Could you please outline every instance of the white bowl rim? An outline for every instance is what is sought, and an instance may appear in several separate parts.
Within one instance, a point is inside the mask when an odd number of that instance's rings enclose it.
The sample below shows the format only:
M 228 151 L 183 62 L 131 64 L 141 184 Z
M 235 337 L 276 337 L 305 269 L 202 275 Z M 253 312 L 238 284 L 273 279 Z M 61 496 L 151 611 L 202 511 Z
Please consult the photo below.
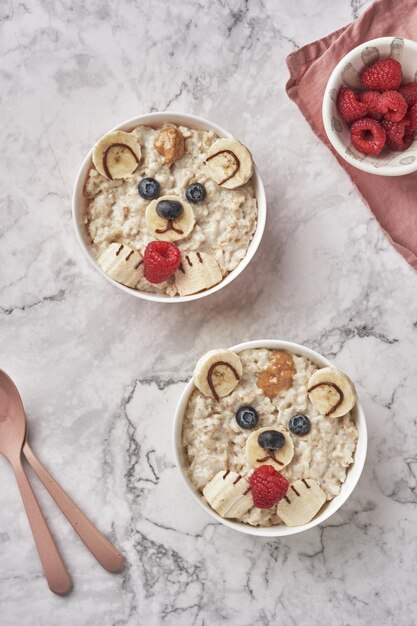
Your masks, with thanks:
M 332 102 L 330 96 L 330 92 L 342 67 L 356 58 L 359 52 L 367 47 L 378 44 L 382 45 L 390 43 L 394 38 L 402 39 L 406 45 L 413 47 L 417 50 L 417 42 L 400 36 L 392 36 L 376 38 L 362 43 L 351 50 L 343 57 L 340 60 L 334 68 L 328 80 L 323 97 L 322 108 L 322 115 L 323 123 L 327 137 L 335 150 L 343 159 L 356 168 L 371 174 L 383 176 L 403 176 L 417 171 L 417 160 L 411 164 L 398 167 L 394 167 L 387 165 L 376 168 L 371 165 L 366 161 L 358 161 L 346 154 L 346 146 L 340 141 L 334 141 L 336 135 L 331 126 L 331 114 Z
M 207 504 L 203 501 L 199 493 L 192 484 L 184 469 L 182 459 L 183 449 L 181 444 L 182 434 L 182 423 L 186 407 L 190 396 L 195 387 L 191 378 L 182 393 L 177 405 L 173 425 L 173 449 L 176 466 L 189 492 L 205 511 L 218 522 L 234 530 L 254 536 L 265 537 L 284 537 L 306 531 L 322 523 L 339 510 L 348 499 L 359 481 L 365 462 L 367 450 L 367 430 L 365 417 L 363 409 L 358 398 L 354 410 L 356 416 L 355 423 L 359 434 L 353 462 L 348 469 L 346 481 L 342 485 L 340 493 L 326 504 L 322 512 L 305 525 L 294 527 L 279 525 L 268 527 L 256 527 L 226 519 L 220 516 Z M 335 366 L 332 362 L 317 352 L 300 344 L 283 340 L 266 339 L 248 341 L 228 348 L 238 353 L 246 349 L 265 348 L 281 350 L 307 357 L 321 367 Z
M 72 216 L 77 239 L 83 252 L 95 269 L 111 283 L 123 291 L 138 298 L 149 301 L 165 303 L 180 303 L 193 301 L 211 295 L 226 286 L 241 274 L 255 255 L 261 242 L 265 228 L 267 208 L 265 189 L 257 166 L 254 163 L 254 173 L 252 179 L 257 190 L 256 194 L 257 204 L 257 226 L 244 258 L 221 282 L 207 290 L 187 296 L 177 296 L 173 297 L 162 294 L 149 293 L 133 289 L 115 281 L 102 270 L 93 256 L 83 238 L 83 225 L 78 218 L 78 196 L 83 190 L 88 169 L 92 161 L 92 146 L 83 160 L 76 177 L 72 197 Z M 116 130 L 132 128 L 140 124 L 147 125 L 157 125 L 170 122 L 185 125 L 191 125 L 202 126 L 217 133 L 221 137 L 233 137 L 231 133 L 217 124 L 202 117 L 186 113 L 165 111 L 156 111 L 133 117 L 115 126 L 102 136 Z

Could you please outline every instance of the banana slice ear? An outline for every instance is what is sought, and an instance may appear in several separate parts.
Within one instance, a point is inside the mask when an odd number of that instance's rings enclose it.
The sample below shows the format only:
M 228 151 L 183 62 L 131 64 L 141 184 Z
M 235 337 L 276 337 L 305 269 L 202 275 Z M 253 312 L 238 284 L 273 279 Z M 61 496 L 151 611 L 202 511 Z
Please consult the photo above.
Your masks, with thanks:
M 141 159 L 141 147 L 133 135 L 123 131 L 115 131 L 105 136 L 99 140 L 93 148 L 92 157 L 93 162 L 98 172 L 103 176 L 111 180 L 124 178 L 130 175 L 137 167 Z
M 223 397 L 231 393 L 238 383 L 243 373 L 243 368 L 239 357 L 235 352 L 225 349 L 216 349 L 208 352 L 200 358 L 196 365 L 193 375 L 193 380 L 196 387 L 206 396 L 215 398 L 218 401 L 220 397 Z
M 347 375 L 338 369 L 331 367 L 328 367 L 317 370 L 311 377 L 307 386 L 309 397 L 314 407 L 323 415 L 327 417 L 335 418 L 343 416 L 353 408 L 356 402 L 356 391 L 353 383 Z
M 230 189 L 234 189 L 246 183 L 252 177 L 254 169 L 252 157 L 250 151 L 242 144 L 234 138 L 220 138 L 211 145 L 206 160 L 206 167 L 208 175 L 220 186 Z
M 247 439 L 245 450 L 247 460 L 250 466 L 255 469 L 262 465 L 270 465 L 279 472 L 281 470 L 290 463 L 294 455 L 294 445 L 292 439 L 287 430 L 280 427 L 264 427 L 252 432 Z M 258 438 L 261 433 L 273 430 L 283 434 L 285 438 L 285 442 L 282 448 L 274 451 L 268 451 L 261 447 L 258 442 Z
M 174 195 L 165 195 L 151 201 L 146 210 L 145 218 L 148 231 L 151 236 L 159 240 L 172 242 L 181 240 L 189 236 L 193 229 L 195 224 L 195 218 L 193 209 L 191 205 L 178 196 Z M 173 220 L 169 220 L 159 215 L 157 211 L 157 204 L 165 201 L 173 201 L 182 204 L 183 211 L 177 219 Z
M 183 257 L 179 268 L 175 275 L 175 283 L 180 296 L 191 295 L 209 288 L 219 283 L 222 279 L 221 271 L 215 258 L 211 255 L 201 252 L 191 252 Z
M 225 518 L 241 518 L 249 509 L 253 507 L 253 501 L 248 481 L 235 472 L 225 470 L 217 473 L 203 489 L 203 494 L 210 506 L 221 516 Z
M 102 270 L 114 280 L 129 287 L 135 287 L 138 282 L 144 275 L 144 265 L 142 256 L 139 252 L 123 244 L 117 243 L 111 243 L 98 258 L 97 261 Z
M 287 526 L 297 526 L 305 524 L 312 520 L 321 508 L 326 500 L 326 494 L 315 480 L 309 478 L 294 481 L 290 486 L 286 495 L 277 505 L 277 513 Z

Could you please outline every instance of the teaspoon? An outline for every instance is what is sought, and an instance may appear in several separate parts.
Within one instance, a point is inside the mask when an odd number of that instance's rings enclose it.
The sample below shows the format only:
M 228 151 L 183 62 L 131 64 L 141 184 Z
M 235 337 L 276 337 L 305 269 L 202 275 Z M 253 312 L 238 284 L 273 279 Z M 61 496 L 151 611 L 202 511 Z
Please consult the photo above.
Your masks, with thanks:
M 124 557 L 87 517 L 42 464 L 31 448 L 27 439 L 27 428 L 22 452 L 38 477 L 87 547 L 101 565 L 107 570 L 113 573 L 120 572 L 124 566 Z M 18 390 L 7 374 L 0 369 L 0 394 L 3 376 L 11 384 L 10 391 L 16 396 L 15 401 L 20 403 L 23 419 L 25 419 L 23 405 Z M 1 401 L 0 403 L 0 421 L 1 417 Z
M 23 405 L 17 389 L 12 380 L 0 369 L 0 453 L 4 455 L 12 465 L 38 552 L 49 587 L 56 594 L 65 595 L 72 589 L 72 583 L 71 578 L 59 552 L 25 472 L 22 463 L 21 455 L 26 436 L 26 420 Z

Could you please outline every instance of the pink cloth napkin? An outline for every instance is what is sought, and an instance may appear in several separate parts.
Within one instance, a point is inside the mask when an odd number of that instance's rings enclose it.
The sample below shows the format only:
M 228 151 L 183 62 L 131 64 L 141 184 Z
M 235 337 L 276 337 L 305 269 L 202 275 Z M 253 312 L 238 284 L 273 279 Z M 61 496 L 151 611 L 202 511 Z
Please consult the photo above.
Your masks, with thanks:
M 376 0 L 359 19 L 322 39 L 300 49 L 288 56 L 287 62 L 290 73 L 290 78 L 286 86 L 289 97 L 294 100 L 317 136 L 333 151 L 339 162 L 346 171 L 393 245 L 416 270 L 417 268 L 417 173 L 396 177 L 382 177 L 360 171 L 347 163 L 336 154 L 328 141 L 323 125 L 321 111 L 322 101 L 327 81 L 334 67 L 346 53 L 361 43 L 382 36 L 396 36 L 417 40 L 417 2 L 413 0 Z

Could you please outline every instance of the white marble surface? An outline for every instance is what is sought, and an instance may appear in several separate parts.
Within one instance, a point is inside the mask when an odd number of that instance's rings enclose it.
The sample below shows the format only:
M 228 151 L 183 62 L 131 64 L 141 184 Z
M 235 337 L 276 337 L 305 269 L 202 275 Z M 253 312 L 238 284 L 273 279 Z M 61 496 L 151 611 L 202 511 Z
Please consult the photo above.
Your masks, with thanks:
M 349 22 L 365 4 L 357 0 L 280 2 L 257 0 L 81 2 L 45 0 L 35 3 L 3 2 L 0 9 L 1 196 L 0 364 L 18 383 L 27 409 L 33 447 L 90 516 L 119 544 L 129 563 L 123 575 L 109 575 L 96 564 L 35 478 L 34 485 L 75 581 L 74 592 L 66 600 L 52 595 L 47 588 L 10 467 L 0 458 L 0 622 L 2 626 L 113 625 L 234 626 L 299 625 L 409 625 L 417 622 L 417 595 L 414 581 L 417 552 L 417 458 L 416 453 L 417 275 L 391 247 L 335 160 L 315 137 L 285 93 L 287 53 Z M 174 406 L 198 356 L 208 349 L 263 337 L 294 339 L 320 351 L 351 373 L 367 413 L 370 438 L 368 460 L 360 483 L 347 505 L 323 526 L 296 537 L 265 541 L 237 534 L 214 523 L 189 497 L 174 466 L 170 440 Z M 87 149 L 104 131 L 130 116 L 155 109 L 187 111 L 205 116 L 223 125 L 250 146 L 265 180 L 269 206 L 268 228 L 260 250 L 246 272 L 222 293 L 188 305 L 165 306 L 136 300 L 116 290 L 90 268 L 78 247 L 71 224 L 70 195 L 77 169 Z

